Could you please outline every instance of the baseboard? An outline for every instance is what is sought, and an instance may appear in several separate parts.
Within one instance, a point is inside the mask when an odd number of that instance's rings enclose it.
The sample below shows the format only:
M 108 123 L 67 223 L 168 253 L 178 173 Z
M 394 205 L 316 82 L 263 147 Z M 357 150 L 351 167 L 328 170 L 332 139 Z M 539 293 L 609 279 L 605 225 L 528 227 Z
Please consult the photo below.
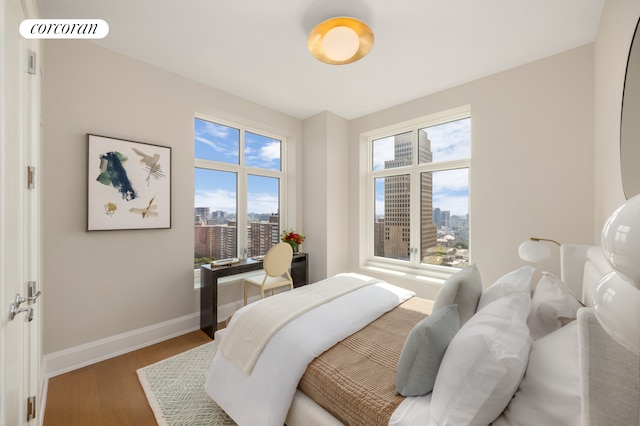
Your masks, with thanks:
M 52 377 L 126 353 L 196 330 L 200 329 L 200 312 L 178 318 L 138 329 L 52 353 L 43 356 L 45 381 Z

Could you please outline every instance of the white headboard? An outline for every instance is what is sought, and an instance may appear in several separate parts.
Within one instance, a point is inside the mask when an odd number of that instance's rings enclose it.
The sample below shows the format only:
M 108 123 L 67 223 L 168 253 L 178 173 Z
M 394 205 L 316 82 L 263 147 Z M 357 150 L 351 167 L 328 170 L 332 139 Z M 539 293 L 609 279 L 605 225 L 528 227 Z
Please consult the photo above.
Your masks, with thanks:
M 582 422 L 584 426 L 607 425 L 640 425 L 640 356 L 628 350 L 618 343 L 600 326 L 593 309 L 593 291 L 599 280 L 613 269 L 599 246 L 566 244 L 561 246 L 561 275 L 562 279 L 576 298 L 581 300 L 586 307 L 578 310 L 579 350 L 579 358 L 582 380 Z

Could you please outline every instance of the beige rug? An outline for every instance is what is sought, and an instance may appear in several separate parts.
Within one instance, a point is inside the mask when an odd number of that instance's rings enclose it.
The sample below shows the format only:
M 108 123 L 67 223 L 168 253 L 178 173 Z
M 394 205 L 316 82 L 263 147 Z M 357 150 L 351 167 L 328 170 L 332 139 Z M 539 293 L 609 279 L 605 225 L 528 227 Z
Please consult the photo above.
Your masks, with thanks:
M 138 377 L 157 421 L 159 426 L 175 426 L 179 425 L 190 426 L 209 425 L 218 426 L 235 425 L 235 423 L 205 392 L 203 386 L 216 350 L 217 343 L 213 341 L 167 359 L 137 370 Z

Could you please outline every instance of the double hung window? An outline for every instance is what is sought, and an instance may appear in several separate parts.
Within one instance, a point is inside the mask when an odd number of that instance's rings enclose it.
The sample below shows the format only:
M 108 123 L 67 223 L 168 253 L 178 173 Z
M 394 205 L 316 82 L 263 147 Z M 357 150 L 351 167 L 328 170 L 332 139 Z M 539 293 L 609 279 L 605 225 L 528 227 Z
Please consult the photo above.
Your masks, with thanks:
M 469 264 L 469 177 L 471 150 L 471 119 L 468 107 L 440 114 L 390 129 L 373 132 L 366 137 L 368 159 L 367 184 L 368 204 L 367 258 L 370 263 L 423 268 L 463 267 Z
M 194 215 L 194 269 L 213 260 L 236 257 L 250 257 L 264 255 L 268 249 L 279 241 L 285 179 L 284 160 L 285 140 L 281 137 L 231 124 L 195 117 L 194 128 L 195 170 Z

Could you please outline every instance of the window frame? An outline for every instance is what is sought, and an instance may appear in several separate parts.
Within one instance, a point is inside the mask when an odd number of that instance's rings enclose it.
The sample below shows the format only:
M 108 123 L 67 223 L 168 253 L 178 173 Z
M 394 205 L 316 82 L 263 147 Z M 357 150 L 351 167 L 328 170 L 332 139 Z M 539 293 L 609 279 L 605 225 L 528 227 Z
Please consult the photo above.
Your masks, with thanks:
M 382 272 L 428 275 L 427 276 L 441 281 L 456 272 L 459 268 L 421 263 L 420 242 L 421 227 L 415 225 L 420 223 L 420 201 L 421 173 L 442 171 L 466 168 L 469 174 L 469 184 L 471 180 L 472 170 L 471 165 L 472 153 L 465 159 L 419 164 L 418 155 L 418 130 L 444 123 L 472 117 L 470 105 L 460 107 L 425 116 L 382 128 L 362 133 L 360 137 L 361 145 L 361 195 L 360 199 L 361 209 L 361 217 L 365 218 L 360 227 L 360 233 L 363 237 L 360 244 L 360 266 Z M 410 255 L 409 260 L 387 258 L 375 255 L 375 234 L 374 230 L 375 216 L 375 179 L 410 174 L 410 197 L 412 201 L 410 208 Z M 412 131 L 412 165 L 373 171 L 373 141 L 401 134 Z M 469 189 L 469 219 L 471 223 L 471 193 Z M 471 263 L 471 251 L 469 251 L 469 263 Z
M 236 173 L 237 178 L 236 199 L 237 235 L 237 248 L 236 257 L 243 258 L 248 251 L 247 230 L 248 201 L 247 196 L 249 175 L 278 179 L 278 209 L 279 229 L 281 233 L 287 221 L 287 194 L 288 144 L 287 137 L 268 131 L 218 118 L 201 114 L 195 114 L 193 118 L 194 128 L 196 119 L 206 121 L 239 130 L 239 140 L 238 144 L 239 156 L 238 164 L 228 163 L 205 159 L 195 157 L 195 149 L 193 154 L 194 162 L 194 173 L 196 168 Z M 245 136 L 246 132 L 255 134 L 280 141 L 280 170 L 275 170 L 245 165 Z M 200 268 L 194 268 L 194 288 L 200 288 Z M 194 182 L 194 210 L 195 208 L 195 180 Z M 195 133 L 192 141 L 195 143 Z

